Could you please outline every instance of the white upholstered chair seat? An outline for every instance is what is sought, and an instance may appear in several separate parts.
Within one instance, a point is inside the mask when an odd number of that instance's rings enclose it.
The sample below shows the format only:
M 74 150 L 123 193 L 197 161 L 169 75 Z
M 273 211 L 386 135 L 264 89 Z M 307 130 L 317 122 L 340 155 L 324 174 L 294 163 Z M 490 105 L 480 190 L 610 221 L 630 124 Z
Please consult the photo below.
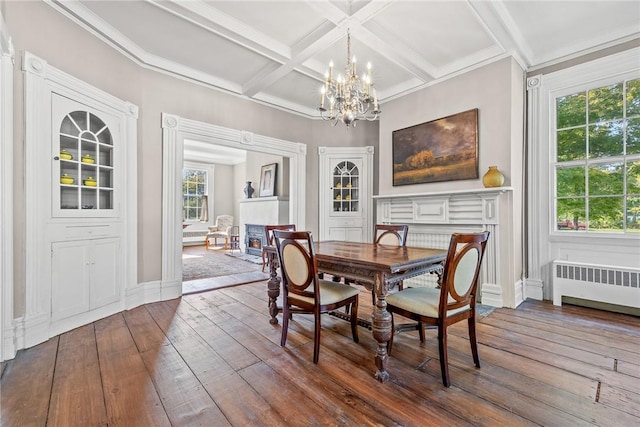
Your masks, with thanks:
M 437 318 L 439 315 L 438 311 L 440 295 L 440 289 L 425 287 L 406 288 L 403 291 L 388 295 L 386 299 L 387 303 L 399 308 L 424 316 Z M 470 309 L 470 305 L 447 311 L 447 317 Z M 452 298 L 448 302 L 455 302 Z
M 320 294 L 320 305 L 326 305 L 335 304 L 341 301 L 359 294 L 358 289 L 353 287 L 342 284 L 324 280 L 319 280 Z M 295 301 L 302 301 L 312 305 L 314 302 L 313 298 L 293 294 L 289 294 L 289 301 L 295 304 Z

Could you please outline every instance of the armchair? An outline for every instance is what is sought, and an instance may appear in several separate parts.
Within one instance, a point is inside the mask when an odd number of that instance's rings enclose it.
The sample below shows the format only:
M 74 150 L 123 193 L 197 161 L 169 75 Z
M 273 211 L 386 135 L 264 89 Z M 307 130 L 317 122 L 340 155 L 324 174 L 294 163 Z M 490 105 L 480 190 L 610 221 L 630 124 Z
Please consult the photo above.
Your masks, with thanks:
M 217 245 L 217 238 L 224 238 L 224 247 L 226 250 L 229 246 L 229 238 L 231 234 L 231 230 L 233 226 L 234 221 L 234 217 L 230 215 L 221 215 L 216 217 L 216 222 L 214 226 L 208 227 L 209 231 L 205 238 L 205 243 L 206 249 L 209 249 L 210 244 L 209 241 L 210 238 L 214 238 L 214 246 Z

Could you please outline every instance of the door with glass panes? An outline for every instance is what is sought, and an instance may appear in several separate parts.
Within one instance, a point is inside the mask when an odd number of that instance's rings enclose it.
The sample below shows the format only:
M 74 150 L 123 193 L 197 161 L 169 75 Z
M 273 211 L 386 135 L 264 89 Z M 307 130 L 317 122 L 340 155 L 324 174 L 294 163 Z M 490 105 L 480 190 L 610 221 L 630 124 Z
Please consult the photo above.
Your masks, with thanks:
M 320 147 L 319 152 L 320 163 L 319 220 L 320 229 L 319 236 L 320 240 L 333 240 L 363 242 L 371 242 L 373 225 L 371 192 L 372 180 L 373 147 Z

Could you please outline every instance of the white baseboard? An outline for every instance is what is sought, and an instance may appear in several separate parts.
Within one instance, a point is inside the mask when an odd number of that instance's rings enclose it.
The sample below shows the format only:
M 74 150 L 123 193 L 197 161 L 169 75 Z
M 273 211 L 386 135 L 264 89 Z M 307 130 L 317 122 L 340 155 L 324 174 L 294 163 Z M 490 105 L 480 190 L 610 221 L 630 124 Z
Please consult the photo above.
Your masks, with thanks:
M 15 357 L 18 349 L 23 348 L 24 344 L 24 319 L 21 317 L 12 321 L 10 325 L 4 329 L 3 334 L 2 350 L 0 356 L 0 361 L 9 360 Z
M 533 279 L 527 278 L 529 279 L 525 279 L 524 286 L 524 293 L 525 299 L 529 298 L 537 300 L 543 300 L 543 288 L 544 284 L 541 280 L 537 279 Z
M 500 285 L 488 283 L 483 283 L 481 287 L 481 304 L 496 307 L 504 307 L 504 301 L 502 292 L 502 288 Z

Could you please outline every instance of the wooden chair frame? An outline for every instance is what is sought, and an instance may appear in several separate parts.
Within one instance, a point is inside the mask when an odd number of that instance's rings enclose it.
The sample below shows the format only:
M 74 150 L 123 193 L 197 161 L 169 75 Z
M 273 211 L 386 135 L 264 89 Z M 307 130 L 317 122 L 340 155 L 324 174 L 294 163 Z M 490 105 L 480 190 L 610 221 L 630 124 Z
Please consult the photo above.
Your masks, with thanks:
M 296 224 L 280 224 L 278 225 L 264 225 L 265 235 L 265 242 L 272 247 L 275 243 L 273 232 L 275 230 L 296 231 Z M 267 263 L 265 250 L 263 249 L 261 253 L 262 259 L 262 272 L 264 272 Z
M 447 345 L 447 327 L 460 321 L 467 319 L 471 350 L 475 366 L 480 369 L 480 364 L 477 345 L 475 324 L 476 314 L 476 296 L 481 266 L 490 232 L 486 231 L 481 233 L 460 234 L 454 233 L 451 238 L 443 273 L 440 283 L 437 317 L 424 316 L 394 305 L 394 296 L 387 297 L 387 309 L 392 315 L 392 334 L 388 346 L 389 353 L 391 351 L 395 330 L 393 313 L 409 318 L 418 322 L 417 326 L 421 342 L 425 341 L 424 324 L 437 326 L 441 370 L 443 383 L 446 387 L 450 386 Z M 455 281 L 456 272 L 460 263 L 469 252 L 477 250 L 477 260 L 470 284 L 466 292 L 460 294 L 456 288 Z M 415 295 L 434 290 L 430 289 L 411 288 L 396 294 L 396 298 L 410 294 L 400 295 L 408 291 Z M 456 312 L 450 314 L 451 310 Z
M 318 278 L 318 267 L 312 235 L 307 231 L 285 231 L 274 228 L 273 232 L 282 274 L 282 308 L 283 318 L 281 342 L 283 347 L 286 343 L 289 321 L 292 312 L 303 313 L 310 313 L 314 315 L 314 347 L 313 362 L 318 364 L 320 343 L 321 320 L 320 315 L 344 306 L 350 306 L 350 319 L 351 329 L 354 342 L 359 342 L 357 326 L 358 292 L 355 288 L 342 284 L 322 280 Z M 300 270 L 300 260 L 305 262 L 304 270 Z M 322 295 L 323 291 L 327 293 L 325 300 Z M 292 259 L 299 262 L 291 264 Z M 340 299 L 340 293 L 345 295 Z

